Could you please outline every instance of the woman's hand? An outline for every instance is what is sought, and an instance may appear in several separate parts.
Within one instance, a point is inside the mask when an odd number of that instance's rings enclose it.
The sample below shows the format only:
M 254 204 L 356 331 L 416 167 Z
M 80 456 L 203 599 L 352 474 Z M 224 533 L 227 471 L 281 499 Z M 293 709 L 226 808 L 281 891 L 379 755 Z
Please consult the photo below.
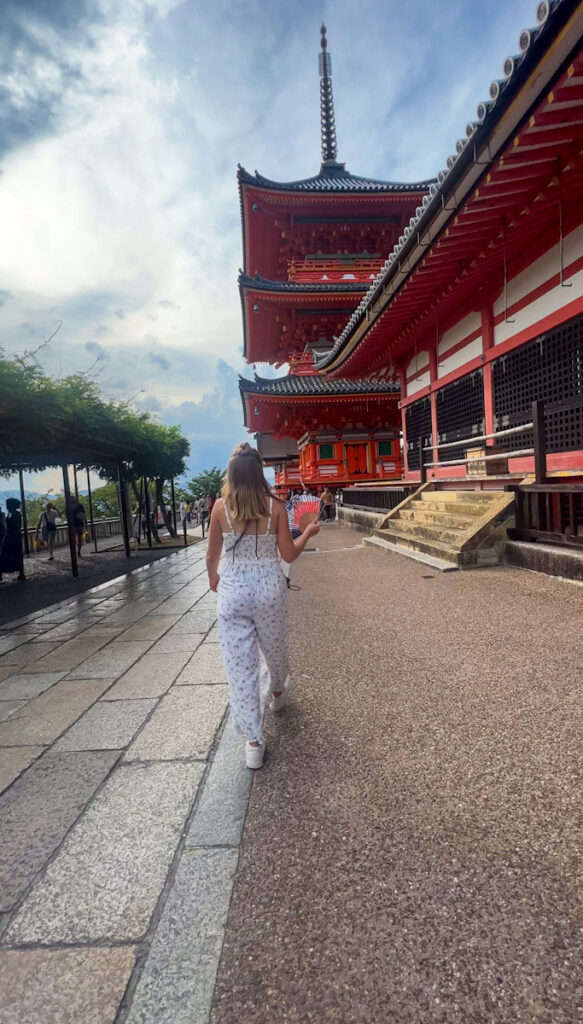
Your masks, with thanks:
M 217 573 L 209 573 L 209 582 L 210 588 L 213 592 L 217 593 L 218 586 L 220 579 L 220 575 Z
M 304 536 L 308 539 L 314 536 L 318 533 L 320 529 L 320 525 L 317 520 L 308 525 L 304 531 Z

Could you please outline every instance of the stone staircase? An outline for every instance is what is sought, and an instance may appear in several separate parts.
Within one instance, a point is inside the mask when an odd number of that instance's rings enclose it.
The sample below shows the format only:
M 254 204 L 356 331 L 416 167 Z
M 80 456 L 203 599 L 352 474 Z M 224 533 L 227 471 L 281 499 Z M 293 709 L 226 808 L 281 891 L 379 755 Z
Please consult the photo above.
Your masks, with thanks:
M 501 559 L 513 511 L 514 495 L 503 491 L 438 490 L 432 481 L 422 487 L 393 510 L 365 542 L 413 557 L 444 570 L 473 566 L 497 564 Z

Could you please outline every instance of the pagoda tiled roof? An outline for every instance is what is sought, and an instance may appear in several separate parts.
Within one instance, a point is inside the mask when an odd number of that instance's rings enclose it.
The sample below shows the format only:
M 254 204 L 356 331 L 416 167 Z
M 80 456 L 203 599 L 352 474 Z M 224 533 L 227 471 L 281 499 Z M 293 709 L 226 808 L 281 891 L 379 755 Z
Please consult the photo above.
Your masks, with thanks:
M 262 277 L 257 273 L 253 276 L 247 275 L 241 272 L 239 276 L 239 284 L 241 288 L 275 292 L 310 293 L 342 293 L 351 292 L 364 293 L 369 285 L 365 282 L 355 282 L 355 281 L 306 283 L 290 281 L 273 281 Z
M 543 55 L 551 49 L 565 23 L 581 0 L 544 0 L 536 9 L 537 26 L 522 31 L 519 39 L 520 53 L 507 57 L 503 65 L 503 78 L 494 80 L 490 86 L 488 99 L 477 104 L 477 120 L 468 122 L 463 137 L 457 140 L 454 154 L 448 157 L 446 166 L 428 186 L 428 192 L 412 217 L 377 277 L 371 285 L 330 350 L 317 360 L 315 366 L 320 371 L 328 369 L 347 348 L 355 332 L 369 314 L 377 298 L 400 278 L 399 287 L 405 282 L 414 267 L 412 256 L 417 252 L 427 250 L 419 241 L 424 231 L 439 210 L 447 210 L 452 219 L 465 202 L 465 196 L 460 195 L 448 206 L 451 195 L 456 196 L 456 188 L 476 159 L 476 153 L 489 152 L 489 145 L 505 114 L 516 99 L 529 74 Z M 484 175 L 497 158 L 495 154 L 483 163 Z
M 317 375 L 298 375 L 290 374 L 283 377 L 272 379 L 261 378 L 256 375 L 253 381 L 239 376 L 239 386 L 241 393 L 272 396 L 282 396 L 359 395 L 368 394 L 391 395 L 400 393 L 400 385 L 395 381 L 330 379 Z
M 309 178 L 287 182 L 276 182 L 261 175 L 256 171 L 253 175 L 239 164 L 237 177 L 240 184 L 250 184 L 260 188 L 285 192 L 318 193 L 394 193 L 427 192 L 434 179 L 413 183 L 389 182 L 351 174 L 341 163 L 322 164 L 318 174 Z

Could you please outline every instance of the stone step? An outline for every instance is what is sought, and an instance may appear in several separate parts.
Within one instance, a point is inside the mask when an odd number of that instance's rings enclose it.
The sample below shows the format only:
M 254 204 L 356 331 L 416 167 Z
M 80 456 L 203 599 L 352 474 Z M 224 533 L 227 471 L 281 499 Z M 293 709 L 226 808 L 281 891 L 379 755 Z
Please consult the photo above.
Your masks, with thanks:
M 454 548 L 461 547 L 461 540 L 466 534 L 466 528 L 445 527 L 440 524 L 421 524 L 416 522 L 398 518 L 395 518 L 387 521 L 383 529 L 384 534 L 395 532 L 402 535 L 417 537 L 445 544 Z
M 410 558 L 439 572 L 453 572 L 458 571 L 458 565 L 454 563 L 427 553 L 398 545 L 378 536 L 373 536 L 364 538 L 364 544 L 387 552 L 401 555 Z
M 396 529 L 390 531 L 384 530 L 374 530 L 374 536 L 389 543 L 404 549 L 405 554 L 410 550 L 424 553 L 451 563 L 455 565 L 462 565 L 461 553 L 445 543 L 420 537 L 410 534 L 399 533 Z
M 414 522 L 422 524 L 433 524 L 442 526 L 446 528 L 450 526 L 466 530 L 472 528 L 476 520 L 476 516 L 458 514 L 456 505 L 455 514 L 453 508 L 450 514 L 448 511 L 443 512 L 430 509 L 426 509 L 425 505 L 420 507 L 411 505 L 407 508 L 400 511 L 395 518 L 402 520 Z
M 481 502 L 460 501 L 455 503 L 448 500 L 443 500 L 437 496 L 431 500 L 427 499 L 422 500 L 415 499 L 406 507 L 411 508 L 417 508 L 423 511 L 431 511 L 440 513 L 448 512 L 476 517 L 482 516 L 487 509 L 487 503 Z
M 498 494 L 498 492 L 490 492 L 463 490 L 458 491 L 450 490 L 427 490 L 422 492 L 420 496 L 421 500 L 426 501 L 438 500 L 444 502 L 465 502 L 469 504 L 477 504 L 482 503 L 486 504 L 491 500 L 492 494 Z

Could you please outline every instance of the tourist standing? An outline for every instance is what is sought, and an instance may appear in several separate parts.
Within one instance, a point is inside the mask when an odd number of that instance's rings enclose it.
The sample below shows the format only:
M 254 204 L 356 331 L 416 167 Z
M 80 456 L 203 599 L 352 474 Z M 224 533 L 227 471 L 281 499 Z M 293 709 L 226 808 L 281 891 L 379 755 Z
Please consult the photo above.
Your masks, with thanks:
M 322 495 L 322 500 L 325 520 L 330 522 L 333 518 L 334 506 L 334 497 L 329 488 L 326 488 Z
M 0 581 L 4 573 L 18 573 L 18 580 L 25 580 L 21 528 L 21 516 L 20 512 L 21 502 L 15 498 L 9 498 L 6 502 L 7 512 L 4 537 L 0 552 Z
M 229 461 L 222 499 L 216 502 L 211 518 L 207 562 L 210 588 L 218 594 L 217 613 L 221 650 L 229 687 L 231 710 L 236 727 L 246 738 L 246 763 L 249 768 L 260 768 L 263 762 L 264 747 L 260 701 L 260 650 L 268 666 L 272 710 L 279 712 L 285 705 L 290 684 L 287 647 L 288 605 L 287 586 L 279 564 L 278 551 L 287 562 L 292 562 L 301 554 L 307 542 L 320 529 L 317 522 L 310 523 L 296 541 L 292 540 L 284 504 L 274 497 L 265 478 L 259 453 L 246 442 L 236 447 Z M 223 574 L 219 577 L 218 570 L 223 544 L 225 549 Z

